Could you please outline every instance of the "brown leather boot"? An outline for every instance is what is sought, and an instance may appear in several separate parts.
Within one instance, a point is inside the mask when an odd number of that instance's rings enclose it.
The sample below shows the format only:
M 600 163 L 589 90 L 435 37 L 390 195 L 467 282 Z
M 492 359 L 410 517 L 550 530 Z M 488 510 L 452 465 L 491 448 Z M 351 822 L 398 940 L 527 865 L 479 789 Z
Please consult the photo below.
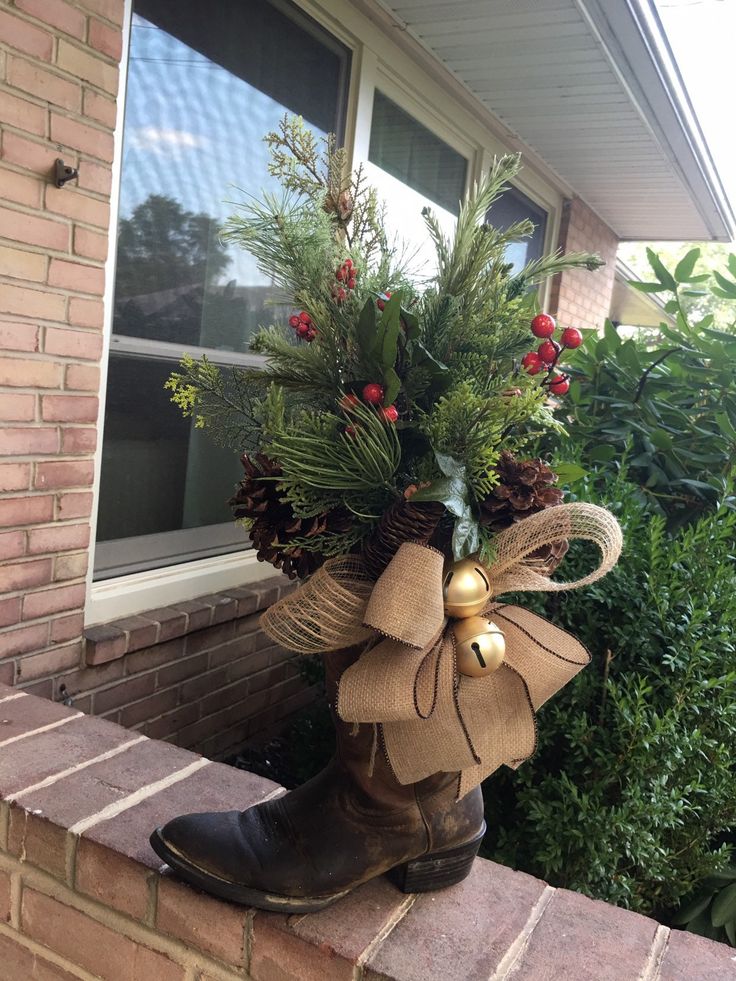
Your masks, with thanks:
M 337 754 L 321 773 L 296 790 L 240 812 L 193 814 L 178 817 L 153 833 L 150 843 L 158 855 L 184 880 L 219 897 L 263 909 L 287 912 L 311 912 L 324 908 L 367 880 L 387 872 L 403 892 L 423 892 L 454 885 L 468 875 L 485 830 L 482 795 L 478 787 L 457 803 L 458 774 L 441 773 L 408 787 L 397 782 L 379 745 L 371 773 L 371 757 L 374 743 L 372 726 L 360 726 L 356 734 L 335 713 L 337 679 L 359 654 L 353 650 L 325 655 L 327 689 L 337 733 Z

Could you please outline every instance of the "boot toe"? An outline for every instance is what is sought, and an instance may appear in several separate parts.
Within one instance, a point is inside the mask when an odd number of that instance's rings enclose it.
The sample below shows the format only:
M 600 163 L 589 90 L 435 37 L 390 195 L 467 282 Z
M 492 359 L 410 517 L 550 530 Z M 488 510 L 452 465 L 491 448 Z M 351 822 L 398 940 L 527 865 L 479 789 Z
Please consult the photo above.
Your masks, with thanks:
M 179 816 L 155 832 L 152 841 L 155 850 L 167 863 L 172 857 L 177 865 L 183 863 L 221 878 L 228 878 L 228 868 L 231 864 L 238 830 L 238 811 L 216 813 L 196 813 Z

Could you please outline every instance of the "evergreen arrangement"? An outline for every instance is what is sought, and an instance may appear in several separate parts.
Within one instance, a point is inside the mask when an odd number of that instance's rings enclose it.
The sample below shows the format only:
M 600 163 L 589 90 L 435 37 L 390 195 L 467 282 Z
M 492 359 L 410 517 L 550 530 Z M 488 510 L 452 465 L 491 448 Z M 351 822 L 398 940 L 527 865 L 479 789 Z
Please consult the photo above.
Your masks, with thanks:
M 601 259 L 586 253 L 547 255 L 515 273 L 505 257 L 509 244 L 533 233 L 532 223 L 523 220 L 502 231 L 488 224 L 485 215 L 521 165 L 517 155 L 500 157 L 462 205 L 453 238 L 446 237 L 430 208 L 422 213 L 436 252 L 436 269 L 423 284 L 411 280 L 386 232 L 384 210 L 360 169 L 349 175 L 344 154 L 331 137 L 320 144 L 299 118 L 287 117 L 265 139 L 271 150 L 270 171 L 281 183 L 281 192 L 246 202 L 228 223 L 223 236 L 251 252 L 264 272 L 295 306 L 290 321 L 261 328 L 251 348 L 265 357 L 263 367 L 222 371 L 209 361 L 186 358 L 168 382 L 173 402 L 221 441 L 242 451 L 245 477 L 232 501 L 235 516 L 244 522 L 261 557 L 293 577 L 305 578 L 327 557 L 357 550 L 370 557 L 376 573 L 388 561 L 398 539 L 430 540 L 456 559 L 473 553 L 490 562 L 493 536 L 502 524 L 560 501 L 555 474 L 522 457 L 541 434 L 562 428 L 553 413 L 570 385 L 561 360 L 583 340 L 578 330 L 566 329 L 555 342 L 555 320 L 539 310 L 535 285 L 569 267 L 598 268 Z M 542 340 L 537 351 L 527 351 L 534 337 Z

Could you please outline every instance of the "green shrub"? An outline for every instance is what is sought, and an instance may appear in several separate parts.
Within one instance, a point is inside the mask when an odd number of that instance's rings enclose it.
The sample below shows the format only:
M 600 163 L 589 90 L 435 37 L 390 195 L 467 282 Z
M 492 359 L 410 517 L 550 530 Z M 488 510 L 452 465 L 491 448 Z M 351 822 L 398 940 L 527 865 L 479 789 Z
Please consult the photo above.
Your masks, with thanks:
M 736 739 L 736 655 L 733 650 L 736 621 L 736 574 L 733 553 L 736 514 L 722 507 L 669 537 L 662 516 L 651 516 L 636 487 L 611 477 L 594 492 L 588 481 L 583 498 L 614 503 L 624 529 L 625 550 L 617 568 L 597 585 L 551 597 L 525 595 L 519 598 L 578 636 L 592 652 L 593 662 L 540 713 L 539 753 L 516 772 L 504 771 L 485 784 L 490 833 L 486 855 L 564 886 L 646 913 L 671 909 L 700 882 L 728 862 L 729 846 L 721 843 L 723 833 L 736 825 L 736 791 L 732 754 Z M 586 548 L 573 548 L 564 565 L 565 578 L 574 578 L 588 568 L 592 557 Z
M 711 280 L 711 274 L 696 278 L 692 273 L 699 254 L 695 248 L 669 273 L 650 249 L 649 256 L 657 282 L 634 284 L 648 292 L 658 292 L 667 298 L 666 309 L 677 319 L 675 328 L 662 323 L 654 343 L 646 337 L 624 340 L 609 321 L 602 338 L 590 333 L 577 355 L 568 403 L 571 413 L 569 430 L 572 441 L 580 447 L 581 459 L 614 468 L 628 446 L 629 477 L 640 485 L 653 508 L 667 515 L 671 526 L 688 521 L 721 500 L 736 458 L 736 333 L 712 330 L 712 315 L 698 321 L 690 320 L 682 298 L 693 291 L 693 279 Z M 736 303 L 736 283 L 717 272 L 710 288 L 732 303 Z M 736 276 L 736 256 L 731 256 L 730 271 Z

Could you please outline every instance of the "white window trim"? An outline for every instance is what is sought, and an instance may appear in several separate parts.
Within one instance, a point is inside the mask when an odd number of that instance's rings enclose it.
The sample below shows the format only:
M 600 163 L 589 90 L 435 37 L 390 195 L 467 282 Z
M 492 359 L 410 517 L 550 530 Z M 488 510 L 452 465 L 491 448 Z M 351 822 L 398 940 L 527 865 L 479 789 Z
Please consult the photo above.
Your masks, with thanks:
M 476 180 L 487 170 L 494 154 L 508 152 L 498 135 L 464 107 L 432 77 L 359 9 L 360 5 L 343 0 L 293 0 L 301 8 L 352 51 L 345 131 L 345 141 L 352 166 L 368 158 L 374 88 L 381 90 L 468 159 L 468 182 Z M 264 579 L 277 573 L 270 566 L 257 562 L 253 551 L 231 553 L 92 583 L 100 481 L 108 364 L 111 349 L 119 349 L 125 343 L 111 337 L 116 255 L 116 228 L 119 206 L 124 114 L 132 8 L 132 0 L 124 0 L 123 43 L 117 108 L 110 208 L 111 218 L 105 281 L 103 342 L 98 433 L 93 490 L 90 559 L 87 582 L 86 624 L 91 625 Z M 565 187 L 550 183 L 546 173 L 531 166 L 524 170 L 515 185 L 548 212 L 545 250 L 553 250 L 558 240 Z M 177 345 L 162 345 L 157 353 L 173 358 Z M 543 303 L 549 298 L 549 283 L 540 295 Z M 224 352 L 217 352 L 220 361 Z

